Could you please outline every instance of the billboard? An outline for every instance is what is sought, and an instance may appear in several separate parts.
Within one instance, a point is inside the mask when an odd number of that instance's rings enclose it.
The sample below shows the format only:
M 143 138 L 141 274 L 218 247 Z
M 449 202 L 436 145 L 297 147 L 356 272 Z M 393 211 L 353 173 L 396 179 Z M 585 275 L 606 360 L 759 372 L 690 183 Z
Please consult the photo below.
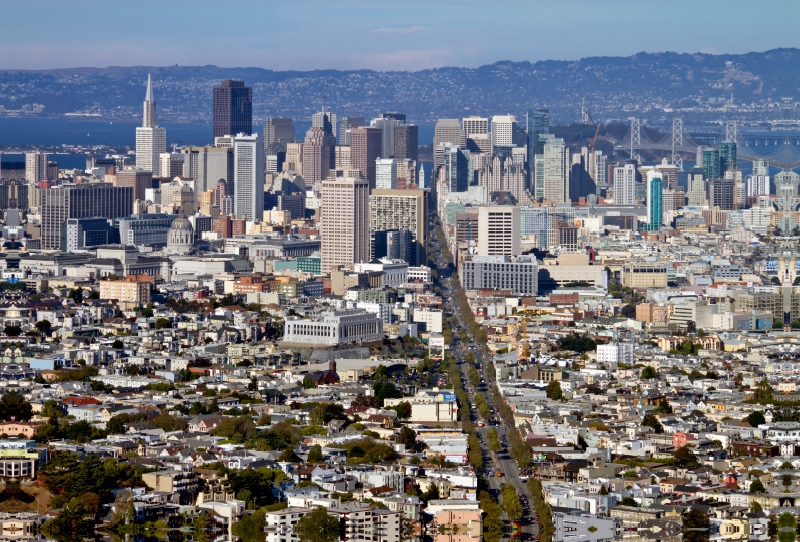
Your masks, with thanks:
M 456 394 L 449 392 L 441 392 L 443 393 L 438 393 L 435 397 L 436 402 L 456 402 Z
M 444 338 L 441 336 L 431 336 L 429 339 L 429 346 L 431 347 L 444 348 L 445 343 L 444 342 Z

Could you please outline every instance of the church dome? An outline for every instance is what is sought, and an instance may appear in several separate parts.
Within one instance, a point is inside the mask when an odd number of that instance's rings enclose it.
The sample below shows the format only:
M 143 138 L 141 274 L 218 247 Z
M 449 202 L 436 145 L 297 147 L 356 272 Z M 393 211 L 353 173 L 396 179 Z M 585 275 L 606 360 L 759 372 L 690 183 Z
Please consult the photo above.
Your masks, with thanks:
M 190 221 L 182 214 L 172 221 L 172 223 L 167 235 L 167 250 L 171 252 L 181 253 L 185 253 L 191 250 L 194 244 L 194 230 Z
M 193 232 L 193 227 L 190 221 L 184 216 L 178 216 L 171 224 L 170 230 L 192 230 Z

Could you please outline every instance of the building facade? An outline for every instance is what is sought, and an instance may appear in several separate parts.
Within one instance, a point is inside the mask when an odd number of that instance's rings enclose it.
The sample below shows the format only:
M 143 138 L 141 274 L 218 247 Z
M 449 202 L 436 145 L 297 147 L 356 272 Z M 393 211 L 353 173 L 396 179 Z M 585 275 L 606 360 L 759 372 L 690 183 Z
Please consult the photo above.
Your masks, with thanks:
M 338 178 L 334 180 L 327 180 L 322 182 L 322 216 L 320 232 L 322 239 L 322 273 L 328 273 L 334 266 L 345 266 L 368 259 L 370 255 L 369 212 L 369 183 L 364 180 L 349 178 Z

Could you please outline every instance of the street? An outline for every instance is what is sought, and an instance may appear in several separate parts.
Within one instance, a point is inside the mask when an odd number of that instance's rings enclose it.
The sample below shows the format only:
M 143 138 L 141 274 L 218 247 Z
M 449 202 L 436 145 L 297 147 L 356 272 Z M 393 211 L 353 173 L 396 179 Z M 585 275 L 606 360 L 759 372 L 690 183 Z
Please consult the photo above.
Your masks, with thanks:
M 461 405 L 462 416 L 469 415 L 480 441 L 484 463 L 483 473 L 492 497 L 499 502 L 500 489 L 503 484 L 513 484 L 524 506 L 525 512 L 520 521 L 525 538 L 534 539 L 539 535 L 539 527 L 531 512 L 532 500 L 528 492 L 527 484 L 520 479 L 518 463 L 509 455 L 508 442 L 508 432 L 516 429 L 505 425 L 502 421 L 493 426 L 488 425 L 489 420 L 483 420 L 474 407 L 476 394 L 482 394 L 495 415 L 499 412 L 489 391 L 494 384 L 495 376 L 487 372 L 487 362 L 491 361 L 484 347 L 471 340 L 466 344 L 462 344 L 459 334 L 460 329 L 469 329 L 455 301 L 451 280 L 451 266 L 442 257 L 437 237 L 434 231 L 432 238 L 435 251 L 435 262 L 440 279 L 444 307 L 451 307 L 457 319 L 457 329 L 452 329 L 454 341 L 450 348 L 450 352 L 456 359 L 462 373 L 463 389 L 468 393 L 471 405 Z M 467 352 L 472 352 L 483 383 L 476 390 L 469 381 L 468 374 L 469 367 L 464 358 Z M 491 427 L 495 428 L 501 441 L 504 445 L 502 450 L 492 453 L 488 446 L 488 432 Z M 502 472 L 501 478 L 488 473 Z M 476 425 L 479 421 L 484 423 L 483 428 Z M 510 533 L 510 527 L 505 531 Z

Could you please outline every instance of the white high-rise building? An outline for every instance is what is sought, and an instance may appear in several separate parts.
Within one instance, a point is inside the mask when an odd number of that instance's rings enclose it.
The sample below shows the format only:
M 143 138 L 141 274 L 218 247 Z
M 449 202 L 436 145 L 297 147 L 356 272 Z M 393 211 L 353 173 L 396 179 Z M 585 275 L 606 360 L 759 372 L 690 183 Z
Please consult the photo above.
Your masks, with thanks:
M 510 115 L 500 115 L 492 117 L 491 126 L 492 145 L 493 149 L 499 146 L 510 147 L 513 143 L 513 137 L 516 126 L 516 120 L 514 116 Z
M 265 158 L 263 145 L 258 134 L 248 135 L 239 133 L 235 136 L 233 142 L 234 164 L 234 179 L 233 210 L 235 218 L 250 220 L 259 219 L 263 216 L 264 204 Z
M 425 188 L 425 176 L 424 165 L 420 162 L 419 177 L 418 184 L 418 188 L 423 189 Z
M 569 162 L 570 158 L 569 150 L 565 145 L 564 139 L 558 138 L 553 138 L 547 140 L 544 146 L 544 152 L 543 157 L 544 161 L 543 168 L 543 193 L 542 197 L 543 201 L 553 203 L 563 203 L 568 201 L 569 191 L 569 176 L 570 166 Z
M 393 159 L 378 158 L 376 161 L 376 180 L 375 189 L 397 189 L 397 161 Z
M 753 165 L 752 172 L 755 175 L 769 175 L 769 161 L 765 160 L 757 160 L 753 161 Z
M 520 206 L 505 206 L 494 205 L 478 207 L 478 255 L 485 256 L 498 255 L 515 256 L 520 254 Z
M 148 80 L 146 96 L 143 106 L 143 120 L 142 127 L 136 127 L 136 168 L 153 173 L 160 173 L 160 155 L 166 152 L 166 129 L 157 125 L 156 108 L 150 75 L 148 75 Z
M 633 205 L 635 201 L 636 164 L 626 164 L 623 166 L 614 168 L 614 177 L 613 181 L 614 193 L 614 203 L 617 205 Z
M 488 119 L 484 117 L 471 116 L 462 119 L 462 126 L 464 134 L 468 137 L 474 134 L 488 134 Z
M 607 185 L 607 158 L 602 151 L 594 151 L 593 171 L 592 174 L 596 186 Z
M 47 170 L 49 155 L 46 153 L 35 152 L 31 153 L 26 153 L 25 158 L 26 167 L 25 178 L 28 183 L 35 184 L 42 180 L 47 178 Z
M 770 175 L 753 174 L 746 177 L 747 197 L 763 195 L 769 195 L 770 191 Z

